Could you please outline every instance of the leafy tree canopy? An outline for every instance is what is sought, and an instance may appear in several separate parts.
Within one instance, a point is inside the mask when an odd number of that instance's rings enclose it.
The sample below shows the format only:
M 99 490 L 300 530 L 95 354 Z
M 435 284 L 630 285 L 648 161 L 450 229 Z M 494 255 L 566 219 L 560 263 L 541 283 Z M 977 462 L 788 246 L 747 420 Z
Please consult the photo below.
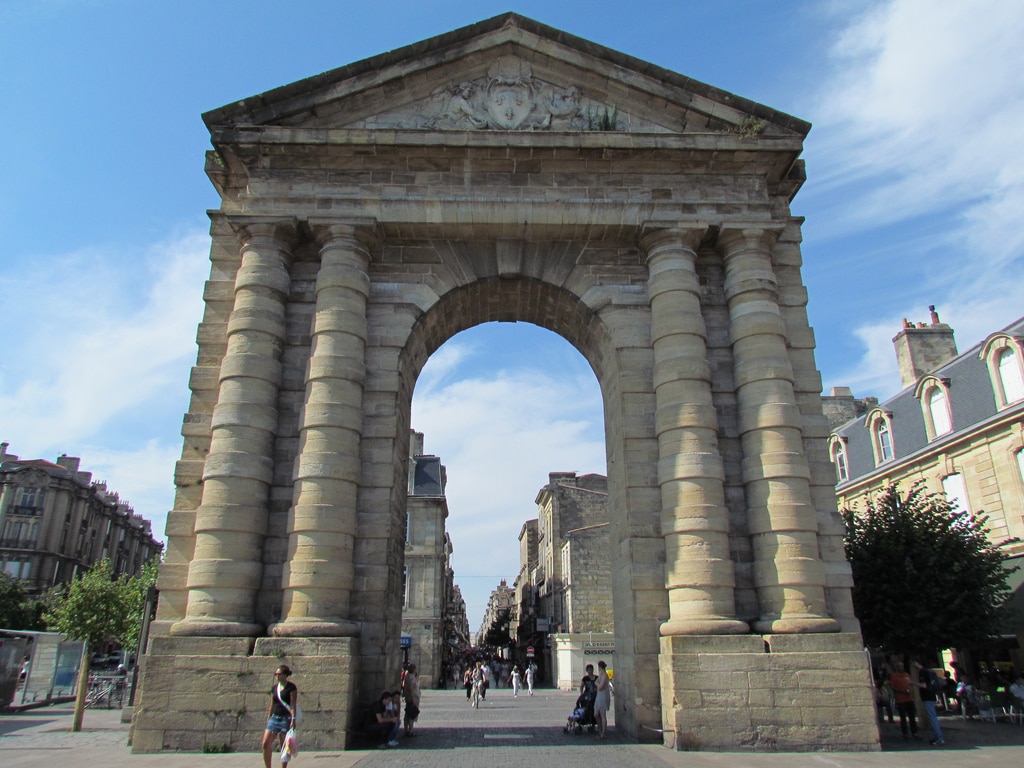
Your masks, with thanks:
M 44 618 L 51 629 L 60 632 L 70 639 L 84 641 L 91 652 L 97 650 L 111 637 L 123 643 L 126 637 L 130 637 L 137 599 L 129 577 L 113 578 L 109 561 L 105 558 L 55 594 L 51 595 Z
M 125 633 L 120 639 L 122 646 L 129 651 L 133 651 L 137 648 L 141 632 L 148 590 L 155 586 L 158 573 L 159 560 L 154 558 L 143 565 L 139 575 L 128 579 L 124 586 L 126 591 L 125 600 L 125 607 L 128 617 L 127 627 Z
M 904 497 L 893 484 L 862 510 L 844 509 L 845 549 L 852 568 L 854 582 L 853 601 L 866 644 L 893 653 L 927 653 L 937 648 L 968 647 L 984 641 L 999 631 L 999 608 L 1010 592 L 1005 578 L 1017 568 L 1006 568 L 1004 547 L 1015 539 L 993 545 L 986 534 L 988 518 L 985 514 L 973 515 L 953 507 L 943 496 L 927 492 L 921 484 L 915 484 Z
M 0 628 L 15 630 L 42 630 L 41 607 L 38 601 L 32 600 L 24 589 L 23 582 L 6 573 L 0 573 Z

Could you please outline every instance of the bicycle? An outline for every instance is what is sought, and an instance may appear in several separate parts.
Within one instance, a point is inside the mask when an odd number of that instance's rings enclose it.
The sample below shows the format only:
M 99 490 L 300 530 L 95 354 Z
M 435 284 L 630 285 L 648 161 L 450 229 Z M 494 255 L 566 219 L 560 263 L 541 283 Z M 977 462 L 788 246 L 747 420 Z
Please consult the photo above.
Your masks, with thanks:
M 85 708 L 98 707 L 106 698 L 106 705 L 108 709 L 110 708 L 112 695 L 115 685 L 111 682 L 106 683 L 102 682 L 97 682 L 90 685 L 90 689 L 87 694 L 85 702 Z

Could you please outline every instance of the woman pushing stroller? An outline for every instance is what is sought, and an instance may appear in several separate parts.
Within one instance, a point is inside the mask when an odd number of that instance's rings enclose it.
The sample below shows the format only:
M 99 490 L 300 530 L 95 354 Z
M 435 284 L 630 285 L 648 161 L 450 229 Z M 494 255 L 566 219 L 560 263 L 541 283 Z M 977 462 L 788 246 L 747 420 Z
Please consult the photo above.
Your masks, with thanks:
M 580 693 L 576 701 L 573 712 L 569 717 L 563 732 L 581 733 L 583 726 L 588 726 L 591 733 L 595 730 L 597 723 L 594 712 L 594 705 L 597 693 L 597 677 L 594 673 L 593 664 L 588 664 L 585 669 L 586 673 L 581 680 Z

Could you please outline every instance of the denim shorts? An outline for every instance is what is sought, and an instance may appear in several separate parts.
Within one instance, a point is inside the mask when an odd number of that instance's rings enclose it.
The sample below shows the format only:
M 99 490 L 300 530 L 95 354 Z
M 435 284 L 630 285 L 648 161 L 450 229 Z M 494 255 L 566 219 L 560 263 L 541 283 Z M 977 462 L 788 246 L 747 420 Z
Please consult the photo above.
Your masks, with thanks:
M 272 715 L 268 720 L 266 730 L 276 733 L 286 733 L 289 729 L 291 720 L 289 716 L 279 715 Z

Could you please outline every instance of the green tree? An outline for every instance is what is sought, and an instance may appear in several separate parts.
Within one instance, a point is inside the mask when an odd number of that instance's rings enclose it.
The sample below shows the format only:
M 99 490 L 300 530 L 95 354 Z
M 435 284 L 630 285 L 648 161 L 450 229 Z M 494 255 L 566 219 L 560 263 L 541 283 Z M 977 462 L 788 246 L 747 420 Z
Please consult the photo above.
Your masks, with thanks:
M 135 583 L 139 578 L 113 577 L 110 562 L 104 559 L 57 592 L 51 595 L 44 617 L 50 629 L 60 632 L 70 639 L 84 641 L 86 648 L 81 667 L 72 731 L 80 731 L 87 692 L 91 653 L 97 651 L 112 637 L 120 642 L 138 635 L 138 613 L 142 612 L 138 598 L 139 586 Z
M 864 640 L 869 646 L 900 654 L 926 654 L 938 648 L 969 647 L 989 638 L 999 631 L 999 609 L 1010 592 L 1005 578 L 1017 568 L 1007 568 L 1004 548 L 1017 538 L 994 545 L 987 536 L 988 518 L 985 514 L 974 515 L 952 507 L 943 496 L 927 492 L 921 484 L 915 484 L 904 497 L 893 484 L 867 505 L 866 510 L 844 509 L 845 549 L 852 568 L 854 610 L 861 623 Z
M 44 625 L 41 616 L 42 607 L 39 602 L 30 598 L 24 588 L 23 582 L 6 573 L 0 573 L 0 628 L 31 631 L 43 629 Z
M 139 641 L 143 622 L 148 590 L 156 585 L 159 563 L 158 559 L 152 559 L 143 565 L 139 575 L 128 579 L 125 585 L 126 593 L 127 628 L 119 640 L 126 653 L 136 652 Z
M 500 609 L 497 613 L 495 618 L 485 634 L 484 643 L 488 646 L 496 648 L 505 648 L 509 646 L 510 642 L 509 624 L 510 618 L 510 613 L 509 609 Z

